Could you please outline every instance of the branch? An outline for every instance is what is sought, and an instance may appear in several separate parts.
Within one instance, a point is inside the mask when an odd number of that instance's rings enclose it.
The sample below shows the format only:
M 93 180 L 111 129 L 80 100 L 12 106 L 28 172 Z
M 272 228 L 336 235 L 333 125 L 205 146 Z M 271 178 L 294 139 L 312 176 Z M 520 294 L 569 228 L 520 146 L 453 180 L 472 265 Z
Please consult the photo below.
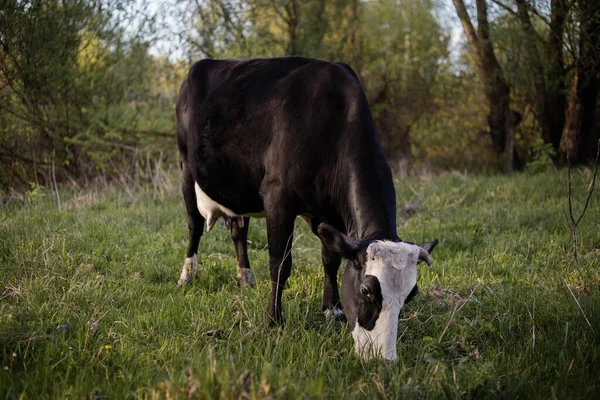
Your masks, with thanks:
M 478 38 L 465 6 L 463 0 L 453 0 L 457 14 L 460 20 L 468 40 L 469 44 L 471 44 L 471 41 L 477 42 Z
M 594 190 L 597 173 L 600 154 L 600 138 L 598 141 L 597 148 L 597 152 L 595 160 L 595 164 L 593 177 L 587 198 L 585 204 L 584 208 L 580 216 L 576 222 L 576 224 L 580 224 L 579 223 L 583 217 L 588 207 L 589 202 Z
M 480 41 L 489 41 L 489 24 L 487 14 L 487 5 L 486 0 L 476 0 L 477 16 L 477 24 L 478 22 L 477 30 Z
M 0 150 L 4 150 L 5 153 L 0 153 L 0 157 L 6 159 L 17 160 L 31 164 L 50 165 L 52 164 L 46 162 L 32 159 L 15 153 L 15 150 L 0 144 Z
M 592 331 L 594 331 L 594 330 L 584 311 L 579 302 L 572 291 L 564 278 L 563 277 L 563 282 L 564 282 L 571 295 L 575 301 L 577 305 L 585 319 L 586 322 Z
M 271 1 L 270 4 L 273 10 L 288 26 L 292 24 L 292 21 L 281 11 L 276 3 L 276 2 Z M 287 7 L 284 5 L 283 7 L 285 11 L 287 11 Z
M 550 31 L 550 35 L 558 39 L 558 40 L 571 55 L 575 58 L 577 58 L 575 52 L 571 46 L 563 40 L 561 33 L 556 32 L 551 21 L 548 21 L 546 17 L 540 14 L 529 2 L 522 0 L 515 0 L 518 6 L 520 2 L 520 4 L 525 10 L 530 12 L 540 19 L 543 23 L 547 25 Z M 498 0 L 490 0 L 495 4 L 501 8 L 509 13 L 516 18 L 520 18 L 519 13 L 514 11 L 510 6 Z M 567 1 L 567 6 L 564 11 L 565 15 L 573 5 L 574 1 L 569 4 Z M 543 42 L 545 40 L 536 32 L 536 37 Z
M 472 290 L 470 294 L 466 300 L 460 305 L 460 308 L 458 305 L 458 301 L 455 306 L 450 318 L 447 323 L 438 340 L 440 343 L 447 330 L 454 319 L 456 313 L 458 312 L 469 302 L 480 285 L 480 281 L 478 283 Z
M 534 7 L 531 3 L 525 0 L 515 0 L 517 4 L 521 3 L 521 7 L 522 6 L 542 20 L 546 25 L 550 26 L 550 21 L 547 20 L 545 16 L 541 15 Z M 492 0 L 497 4 L 497 0 Z
M 525 0 L 515 0 L 517 4 L 517 9 L 518 11 L 517 16 L 523 26 L 524 30 L 529 33 L 533 36 L 539 41 L 543 43 L 544 41 L 542 37 L 539 34 L 534 28 L 532 24 L 529 16 L 528 11 L 533 8 L 527 4 Z
M 572 46 L 565 41 L 562 36 L 562 32 L 558 32 L 555 25 L 552 20 L 549 21 L 545 16 L 541 15 L 529 1 L 523 0 L 515 0 L 517 4 L 521 3 L 521 6 L 528 12 L 530 12 L 538 18 L 545 24 L 548 26 L 550 34 L 556 40 L 570 53 L 572 57 L 576 59 L 577 55 Z M 572 1 L 564 0 L 564 8 L 561 15 L 566 16 L 569 12 L 570 8 L 575 4 L 575 0 Z M 554 7 L 560 7 L 557 1 L 556 5 L 552 0 L 551 5 L 552 9 L 551 14 L 555 11 Z M 498 0 L 491 0 L 496 4 L 504 8 Z M 538 35 L 542 41 L 541 37 L 538 33 Z
M 174 132 L 169 132 L 150 130 L 120 130 L 120 133 L 130 134 L 134 134 L 137 136 L 144 135 L 160 137 L 165 137 L 171 139 L 173 139 L 175 136 Z
M 492 2 L 501 8 L 508 12 L 515 17 L 519 16 L 518 15 L 511 7 L 497 0 L 491 0 Z
M 571 165 L 569 154 L 570 153 L 568 147 L 567 150 L 568 176 L 568 200 L 570 224 L 572 232 L 574 245 L 574 256 L 578 266 L 579 266 L 578 248 L 578 240 L 577 229 L 578 225 L 587 211 L 590 199 L 593 193 L 598 169 L 598 164 L 600 156 L 600 140 L 598 140 L 594 171 L 593 177 L 584 207 L 581 213 L 576 220 L 573 214 L 572 199 L 572 188 Z

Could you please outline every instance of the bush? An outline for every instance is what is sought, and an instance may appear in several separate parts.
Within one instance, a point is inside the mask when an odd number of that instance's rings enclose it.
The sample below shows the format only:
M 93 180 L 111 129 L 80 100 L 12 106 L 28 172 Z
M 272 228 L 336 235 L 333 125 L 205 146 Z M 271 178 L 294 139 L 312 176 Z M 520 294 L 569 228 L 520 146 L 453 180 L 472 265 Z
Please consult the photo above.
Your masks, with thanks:
M 533 143 L 531 149 L 530 161 L 526 165 L 526 171 L 533 173 L 540 173 L 544 172 L 553 167 L 553 158 L 556 154 L 556 153 L 551 143 L 546 143 L 540 138 L 536 138 Z

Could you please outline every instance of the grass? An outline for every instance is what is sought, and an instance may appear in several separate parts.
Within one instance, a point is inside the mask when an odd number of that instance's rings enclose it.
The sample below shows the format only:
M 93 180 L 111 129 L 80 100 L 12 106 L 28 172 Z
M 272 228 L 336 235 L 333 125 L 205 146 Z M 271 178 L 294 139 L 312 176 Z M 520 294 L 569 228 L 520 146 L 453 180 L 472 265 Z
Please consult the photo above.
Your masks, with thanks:
M 326 321 L 320 310 L 323 277 L 318 242 L 303 223 L 297 222 L 293 252 L 294 268 L 284 296 L 284 328 L 269 329 L 265 315 L 269 292 L 265 222 L 252 220 L 250 230 L 250 258 L 258 283 L 257 289 L 239 288 L 235 281 L 235 256 L 229 236 L 222 222 L 202 239 L 199 280 L 182 290 L 175 287 L 185 255 L 187 234 L 184 206 L 177 189 L 157 192 L 156 187 L 132 191 L 113 188 L 78 190 L 69 187 L 61 190 L 61 211 L 56 205 L 56 194 L 36 187 L 21 197 L 3 201 L 0 212 L 0 398 L 221 398 L 313 398 L 318 397 L 343 398 L 599 398 L 600 386 L 600 209 L 597 191 L 579 228 L 581 266 L 573 258 L 571 233 L 563 212 L 567 203 L 566 171 L 506 176 L 465 176 L 456 173 L 434 178 L 411 178 L 397 182 L 399 207 L 411 202 L 420 206 L 419 212 L 407 219 L 398 218 L 400 237 L 417 242 L 440 238 L 432 267 L 421 266 L 419 278 L 421 294 L 401 312 L 397 363 L 363 362 L 353 353 L 353 341 L 347 326 Z M 584 200 L 591 172 L 583 169 L 573 175 L 576 207 Z

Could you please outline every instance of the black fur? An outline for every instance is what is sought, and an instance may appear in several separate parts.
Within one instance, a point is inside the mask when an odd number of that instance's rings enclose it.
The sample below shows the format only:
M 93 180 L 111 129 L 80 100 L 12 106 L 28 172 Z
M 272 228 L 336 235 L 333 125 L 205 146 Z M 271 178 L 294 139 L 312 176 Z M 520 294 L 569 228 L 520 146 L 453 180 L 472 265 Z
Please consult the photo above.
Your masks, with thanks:
M 297 215 L 310 214 L 315 234 L 320 223 L 325 222 L 349 237 L 366 242 L 378 239 L 397 241 L 395 192 L 389 167 L 376 137 L 371 114 L 361 85 L 350 66 L 297 57 L 269 59 L 235 60 L 204 60 L 194 64 L 182 85 L 177 103 L 177 137 L 184 177 L 184 196 L 190 219 L 190 252 L 197 249 L 204 221 L 195 208 L 194 180 L 210 198 L 240 215 L 264 211 L 266 216 L 272 287 L 269 312 L 274 321 L 281 322 L 281 294 L 291 269 L 291 249 L 294 221 Z M 324 242 L 322 256 L 326 272 L 324 308 L 336 306 L 339 301 L 337 274 L 342 254 L 328 249 Z

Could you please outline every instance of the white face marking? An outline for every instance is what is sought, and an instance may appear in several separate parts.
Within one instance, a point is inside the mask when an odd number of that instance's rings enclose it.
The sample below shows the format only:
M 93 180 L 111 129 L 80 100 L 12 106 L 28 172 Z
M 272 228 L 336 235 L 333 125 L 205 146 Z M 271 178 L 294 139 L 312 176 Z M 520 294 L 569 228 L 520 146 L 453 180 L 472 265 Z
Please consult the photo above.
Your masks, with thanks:
M 192 281 L 193 279 L 197 277 L 197 267 L 198 263 L 197 258 L 197 253 L 192 256 L 185 259 L 182 271 L 180 277 L 178 281 L 178 286 L 181 286 L 187 283 Z
M 244 222 L 242 217 L 234 212 L 230 209 L 214 201 L 201 189 L 199 185 L 195 181 L 195 190 L 198 210 L 205 219 L 207 223 L 207 232 L 209 232 L 220 217 L 224 215 L 232 217 L 238 217 L 238 223 L 240 227 L 244 227 Z M 256 218 L 265 217 L 264 212 L 259 213 L 253 213 L 246 215 Z
M 419 247 L 411 244 L 386 241 L 377 241 L 368 246 L 367 253 L 367 261 L 365 267 L 365 275 L 373 275 L 379 280 L 383 302 L 381 311 L 373 329 L 369 331 L 360 326 L 357 320 L 352 333 L 355 341 L 355 351 L 366 359 L 376 356 L 380 356 L 388 360 L 393 360 L 397 359 L 396 345 L 398 325 L 398 316 L 406 298 L 416 283 L 417 277 L 416 265 L 419 257 Z

